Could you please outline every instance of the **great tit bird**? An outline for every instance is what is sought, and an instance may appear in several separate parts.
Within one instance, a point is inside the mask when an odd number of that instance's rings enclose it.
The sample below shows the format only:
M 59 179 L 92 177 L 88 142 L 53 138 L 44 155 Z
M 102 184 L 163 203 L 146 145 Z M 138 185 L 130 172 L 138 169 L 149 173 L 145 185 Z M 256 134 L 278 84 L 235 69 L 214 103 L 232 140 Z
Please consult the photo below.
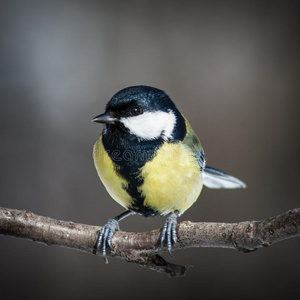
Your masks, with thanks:
M 115 231 L 120 230 L 119 221 L 130 215 L 137 214 L 147 217 L 167 216 L 161 235 L 161 247 L 166 242 L 167 249 L 171 257 L 172 244 L 177 242 L 176 230 L 177 218 L 185 212 L 197 199 L 204 185 L 210 188 L 245 188 L 245 184 L 238 179 L 206 165 L 203 149 L 198 138 L 186 118 L 181 114 L 167 94 L 162 90 L 148 86 L 133 86 L 124 89 L 115 94 L 107 104 L 105 113 L 95 117 L 92 121 L 105 124 L 105 128 L 94 146 L 93 156 L 96 169 L 101 180 L 112 198 L 127 210 L 123 213 L 112 218 L 101 228 L 96 245 L 96 253 L 101 249 L 105 262 L 108 262 L 106 252 L 108 247 L 112 248 L 112 238 Z

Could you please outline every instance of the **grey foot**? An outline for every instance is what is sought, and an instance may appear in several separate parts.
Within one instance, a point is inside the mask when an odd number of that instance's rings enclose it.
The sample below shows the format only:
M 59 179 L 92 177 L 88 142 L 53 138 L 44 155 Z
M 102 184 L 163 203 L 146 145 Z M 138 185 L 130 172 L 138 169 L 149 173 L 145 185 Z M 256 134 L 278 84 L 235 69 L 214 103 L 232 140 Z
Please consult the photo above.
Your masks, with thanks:
M 106 253 L 107 245 L 111 248 L 112 248 L 112 238 L 116 230 L 120 230 L 119 224 L 117 220 L 113 218 L 109 219 L 107 223 L 101 228 L 97 241 L 96 246 L 96 254 L 98 254 L 101 247 L 102 254 L 105 262 L 107 265 L 108 261 Z
M 176 244 L 177 242 L 176 226 L 177 224 L 177 214 L 173 212 L 168 218 L 167 218 L 162 231 L 161 238 L 161 246 L 162 248 L 165 240 L 166 240 L 167 247 L 170 257 L 174 258 L 173 257 L 171 252 L 172 250 L 172 244 Z

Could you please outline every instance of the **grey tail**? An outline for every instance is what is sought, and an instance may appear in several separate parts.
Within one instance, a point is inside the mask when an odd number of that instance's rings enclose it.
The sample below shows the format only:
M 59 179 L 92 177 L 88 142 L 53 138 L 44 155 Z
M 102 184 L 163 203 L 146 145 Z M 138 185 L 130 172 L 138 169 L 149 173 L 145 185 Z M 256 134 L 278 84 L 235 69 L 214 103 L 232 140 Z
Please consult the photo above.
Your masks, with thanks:
M 246 184 L 240 180 L 230 175 L 228 175 L 218 170 L 208 166 L 205 166 L 205 168 L 202 174 L 203 174 L 203 183 L 206 187 L 211 188 L 218 189 L 222 188 L 231 189 L 242 188 L 246 188 Z

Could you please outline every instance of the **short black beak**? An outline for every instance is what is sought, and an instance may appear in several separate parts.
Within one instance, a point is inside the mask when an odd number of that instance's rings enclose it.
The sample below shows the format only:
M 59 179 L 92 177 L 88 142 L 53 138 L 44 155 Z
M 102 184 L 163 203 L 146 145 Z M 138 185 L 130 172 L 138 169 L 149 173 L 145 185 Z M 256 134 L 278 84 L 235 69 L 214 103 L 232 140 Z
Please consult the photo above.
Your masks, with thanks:
M 111 124 L 115 122 L 116 120 L 116 119 L 110 116 L 108 112 L 104 113 L 100 115 L 99 115 L 92 119 L 93 122 L 108 124 Z

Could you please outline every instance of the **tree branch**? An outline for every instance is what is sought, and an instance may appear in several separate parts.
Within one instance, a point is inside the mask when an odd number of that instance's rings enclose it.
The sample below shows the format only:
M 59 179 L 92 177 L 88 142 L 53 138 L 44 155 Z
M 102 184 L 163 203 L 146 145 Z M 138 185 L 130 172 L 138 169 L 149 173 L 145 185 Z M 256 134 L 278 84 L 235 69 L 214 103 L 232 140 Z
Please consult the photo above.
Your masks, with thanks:
M 178 243 L 173 246 L 173 250 L 194 247 L 205 247 L 228 248 L 246 252 L 254 251 L 261 247 L 268 247 L 272 244 L 287 239 L 300 236 L 300 208 L 296 208 L 283 214 L 260 221 L 248 221 L 237 223 L 213 223 L 201 222 L 195 223 L 188 221 L 180 222 L 177 227 Z M 9 235 L 43 243 L 47 245 L 57 245 L 95 254 L 94 249 L 100 227 L 76 223 L 69 221 L 62 221 L 37 215 L 27 211 L 4 208 L 0 208 L 0 235 Z M 160 248 L 160 239 L 161 229 L 140 233 L 116 232 L 113 238 L 113 249 L 107 252 L 109 256 L 124 259 L 129 262 L 133 262 L 158 272 L 164 273 L 172 277 L 185 275 L 187 267 L 170 264 L 157 254 L 159 254 L 167 251 L 166 247 Z

